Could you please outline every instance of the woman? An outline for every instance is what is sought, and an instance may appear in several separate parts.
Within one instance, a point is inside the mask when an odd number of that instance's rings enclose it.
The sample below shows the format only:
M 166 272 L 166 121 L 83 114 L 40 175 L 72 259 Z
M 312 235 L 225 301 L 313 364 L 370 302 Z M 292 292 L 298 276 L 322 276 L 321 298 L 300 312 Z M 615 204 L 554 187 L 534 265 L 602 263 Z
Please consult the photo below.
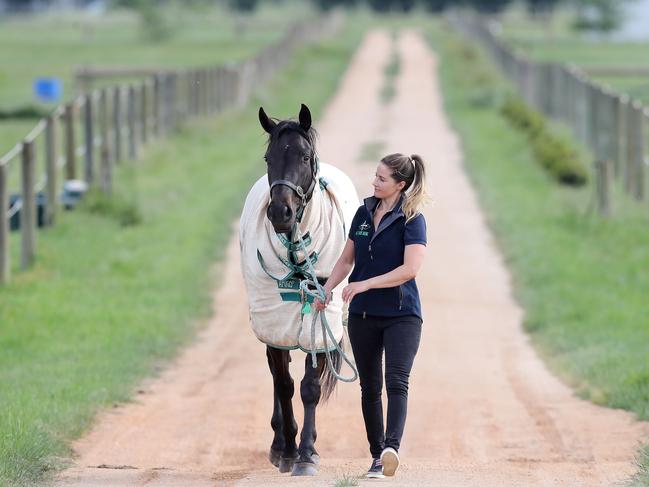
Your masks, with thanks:
M 351 272 L 348 285 L 343 289 L 342 299 L 349 304 L 348 331 L 359 374 L 362 397 L 362 409 L 372 460 L 371 466 L 366 476 L 372 478 L 394 475 L 399 465 L 398 452 L 406 420 L 409 375 L 419 345 L 422 321 L 421 307 L 415 277 L 423 262 L 426 242 L 426 222 L 420 211 L 427 199 L 425 187 L 425 167 L 421 157 L 392 154 L 383 158 L 377 167 L 373 184 L 374 196 L 366 198 L 354 217 L 347 242 L 325 286 L 327 302 L 316 302 L 317 309 L 322 310 L 327 306 L 332 290 Z M 387 412 L 387 427 L 384 433 L 382 399 L 382 358 L 385 349 L 385 379 L 388 399 Z

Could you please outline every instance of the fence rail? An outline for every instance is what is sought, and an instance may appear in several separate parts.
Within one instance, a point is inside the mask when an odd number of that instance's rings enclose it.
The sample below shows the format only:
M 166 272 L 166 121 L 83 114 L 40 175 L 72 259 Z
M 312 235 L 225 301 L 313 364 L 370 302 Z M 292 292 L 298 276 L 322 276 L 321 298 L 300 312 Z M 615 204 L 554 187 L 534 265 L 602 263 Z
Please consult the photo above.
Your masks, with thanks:
M 323 20 L 302 22 L 291 26 L 280 41 L 263 49 L 253 58 L 243 62 L 196 68 L 164 70 L 149 74 L 143 81 L 89 91 L 58 107 L 46 118 L 39 121 L 22 142 L 0 158 L 0 285 L 8 283 L 11 275 L 10 248 L 10 219 L 19 212 L 21 233 L 21 269 L 29 268 L 36 254 L 38 220 L 37 215 L 37 196 L 44 199 L 43 222 L 46 227 L 55 224 L 60 205 L 58 198 L 62 180 L 82 179 L 110 195 L 113 187 L 113 167 L 127 158 L 133 160 L 138 158 L 143 145 L 155 137 L 165 137 L 190 117 L 216 114 L 226 109 L 243 107 L 254 91 L 287 63 L 294 49 L 331 32 L 339 26 L 341 16 L 330 16 Z M 21 164 L 21 186 L 10 205 L 9 170 L 13 164 Z
M 591 67 L 586 71 L 572 64 L 534 62 L 523 54 L 513 49 L 497 35 L 493 26 L 481 17 L 464 12 L 454 12 L 449 17 L 450 23 L 462 34 L 485 47 L 501 70 L 528 104 L 549 117 L 563 122 L 571 128 L 573 133 L 593 154 L 597 207 L 602 215 L 610 215 L 612 211 L 612 182 L 617 180 L 624 191 L 641 203 L 649 200 L 647 188 L 648 163 L 647 146 L 649 123 L 649 109 L 640 102 L 623 93 L 619 93 L 589 77 L 587 73 L 596 71 Z

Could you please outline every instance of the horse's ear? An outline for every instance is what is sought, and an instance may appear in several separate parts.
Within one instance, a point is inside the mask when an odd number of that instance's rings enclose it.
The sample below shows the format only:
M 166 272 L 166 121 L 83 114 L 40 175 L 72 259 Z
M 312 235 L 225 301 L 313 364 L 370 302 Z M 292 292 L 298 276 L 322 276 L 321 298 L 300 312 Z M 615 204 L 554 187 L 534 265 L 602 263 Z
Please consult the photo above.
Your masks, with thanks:
M 306 131 L 310 129 L 312 122 L 311 114 L 309 108 L 305 104 L 301 104 L 301 108 L 299 114 L 299 122 L 302 129 Z
M 263 128 L 267 133 L 271 134 L 273 130 L 276 126 L 276 123 L 267 116 L 262 106 L 259 109 L 259 119 L 260 123 Z

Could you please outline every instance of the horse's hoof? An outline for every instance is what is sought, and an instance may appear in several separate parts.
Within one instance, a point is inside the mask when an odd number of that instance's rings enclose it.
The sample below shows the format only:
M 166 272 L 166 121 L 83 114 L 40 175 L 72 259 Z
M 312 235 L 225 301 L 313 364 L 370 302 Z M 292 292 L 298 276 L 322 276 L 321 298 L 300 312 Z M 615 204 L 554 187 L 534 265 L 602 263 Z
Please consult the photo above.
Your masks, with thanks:
M 298 457 L 294 456 L 295 457 L 280 457 L 278 468 L 280 473 L 284 473 L 291 472 L 293 469 L 296 461 Z
M 308 462 L 297 462 L 293 467 L 291 475 L 294 476 L 313 476 L 317 475 L 318 469 L 316 464 Z
M 269 460 L 275 467 L 279 467 L 280 463 L 281 453 L 283 453 L 279 450 L 276 450 L 272 448 L 271 448 L 269 452 Z

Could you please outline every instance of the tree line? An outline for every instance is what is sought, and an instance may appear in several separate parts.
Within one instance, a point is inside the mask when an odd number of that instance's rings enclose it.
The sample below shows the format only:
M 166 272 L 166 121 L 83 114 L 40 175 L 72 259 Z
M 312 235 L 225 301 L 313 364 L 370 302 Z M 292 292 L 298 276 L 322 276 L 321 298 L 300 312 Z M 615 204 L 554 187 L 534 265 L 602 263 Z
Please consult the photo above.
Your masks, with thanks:
M 458 7 L 468 7 L 487 14 L 497 14 L 515 2 L 524 4 L 531 13 L 549 15 L 560 5 L 572 7 L 577 15 L 573 26 L 578 29 L 589 30 L 612 31 L 622 23 L 624 4 L 635 0 L 309 0 L 321 10 L 329 10 L 335 8 L 353 8 L 366 6 L 379 13 L 398 12 L 408 12 L 416 8 L 423 8 L 434 13 L 439 13 L 449 8 Z M 160 16 L 158 8 L 168 4 L 172 0 L 106 0 L 109 5 L 139 10 L 145 18 L 155 20 Z M 252 12 L 263 3 L 280 3 L 284 0 L 183 0 L 183 4 L 190 6 L 197 4 L 207 5 L 212 4 L 224 4 L 237 11 L 244 12 Z M 59 2 L 61 0 L 0 0 L 0 6 L 4 5 L 10 10 L 26 10 L 38 5 L 42 8 Z M 72 4 L 82 7 L 92 2 L 92 0 L 66 0 Z M 160 22 L 149 22 L 149 24 L 160 24 Z

